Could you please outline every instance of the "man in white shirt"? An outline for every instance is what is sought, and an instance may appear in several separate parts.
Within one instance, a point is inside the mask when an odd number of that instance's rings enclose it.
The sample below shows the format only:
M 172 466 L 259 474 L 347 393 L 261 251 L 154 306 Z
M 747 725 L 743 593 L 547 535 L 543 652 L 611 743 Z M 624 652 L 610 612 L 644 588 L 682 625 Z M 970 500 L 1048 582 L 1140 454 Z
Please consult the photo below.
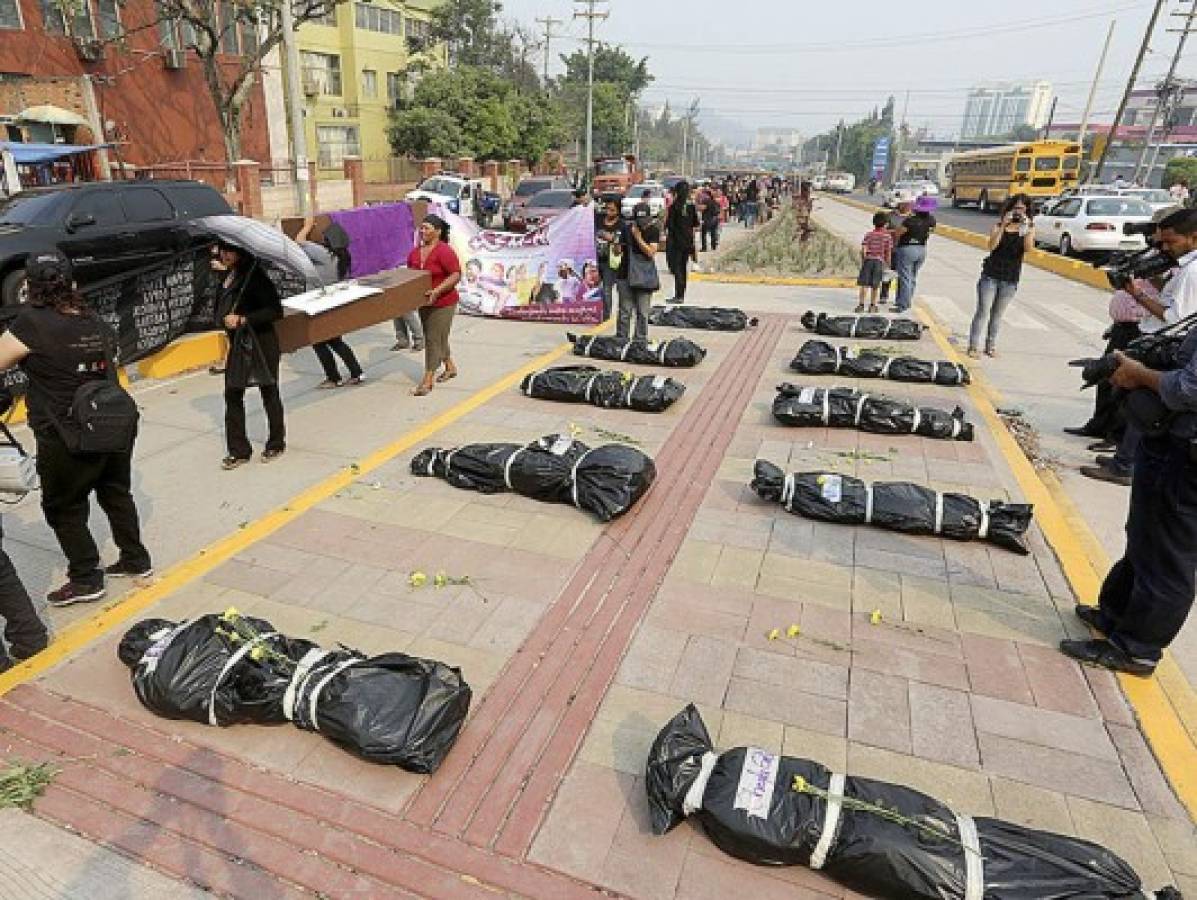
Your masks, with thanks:
M 1181 179 L 1172 185 L 1169 189 L 1169 193 L 1174 202 L 1182 206 L 1186 205 L 1189 199 L 1190 193 L 1186 179 Z

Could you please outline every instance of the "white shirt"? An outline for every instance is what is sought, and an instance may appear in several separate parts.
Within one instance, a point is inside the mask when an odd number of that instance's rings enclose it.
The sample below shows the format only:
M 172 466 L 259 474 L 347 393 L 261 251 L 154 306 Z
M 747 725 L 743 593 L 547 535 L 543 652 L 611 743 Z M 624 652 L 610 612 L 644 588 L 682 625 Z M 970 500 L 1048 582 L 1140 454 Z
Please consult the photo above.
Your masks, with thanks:
M 1152 333 L 1168 325 L 1197 312 L 1197 251 L 1191 251 L 1178 261 L 1179 269 L 1164 286 L 1161 292 L 1159 302 L 1165 307 L 1163 320 L 1150 313 L 1140 323 L 1140 330 L 1144 333 Z
M 1182 202 L 1188 199 L 1190 193 L 1187 187 L 1179 183 L 1175 183 L 1169 190 L 1170 195 L 1175 201 Z

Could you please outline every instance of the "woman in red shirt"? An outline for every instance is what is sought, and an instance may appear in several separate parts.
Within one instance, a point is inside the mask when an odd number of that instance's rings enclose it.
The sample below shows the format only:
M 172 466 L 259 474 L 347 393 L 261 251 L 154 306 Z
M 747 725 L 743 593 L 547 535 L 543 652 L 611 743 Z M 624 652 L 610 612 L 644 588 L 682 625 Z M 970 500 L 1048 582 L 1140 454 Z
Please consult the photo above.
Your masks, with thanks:
M 428 271 L 433 287 L 426 295 L 427 301 L 418 310 L 425 334 L 425 372 L 422 380 L 412 393 L 417 396 L 427 395 L 434 387 L 435 382 L 446 382 L 459 374 L 450 354 L 449 335 L 459 297 L 456 287 L 462 275 L 457 255 L 448 244 L 449 225 L 438 216 L 431 214 L 426 216 L 419 230 L 420 244 L 412 250 L 407 261 L 408 268 Z M 438 370 L 443 364 L 444 369 L 438 376 Z

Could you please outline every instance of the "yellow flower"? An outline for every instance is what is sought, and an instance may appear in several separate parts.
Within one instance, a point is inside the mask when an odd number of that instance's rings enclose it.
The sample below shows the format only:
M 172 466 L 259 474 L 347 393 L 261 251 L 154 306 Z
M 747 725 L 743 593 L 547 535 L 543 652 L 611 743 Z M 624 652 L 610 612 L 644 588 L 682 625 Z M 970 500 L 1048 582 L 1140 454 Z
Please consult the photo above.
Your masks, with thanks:
M 792 788 L 795 792 L 803 793 L 807 792 L 808 784 L 803 776 L 797 775 L 794 776 Z
M 258 644 L 249 653 L 250 657 L 255 661 L 260 662 L 266 658 L 267 649 L 263 644 Z
M 879 625 L 882 621 L 882 613 L 880 609 L 875 609 L 871 612 L 869 620 L 871 625 Z
M 796 624 L 791 624 L 787 630 L 787 637 L 794 638 L 800 635 L 801 631 L 800 627 Z
M 420 587 L 427 583 L 427 578 L 426 574 L 420 571 L 414 571 L 409 576 L 409 584 L 413 587 Z
M 441 588 L 447 585 L 449 582 L 448 576 L 442 571 L 436 573 L 434 580 L 434 583 L 437 588 Z
M 781 636 L 781 630 L 778 628 L 774 628 L 769 632 L 767 636 L 768 640 L 773 641 L 779 639 Z
M 568 430 L 571 437 L 576 438 L 582 434 L 582 428 L 572 421 L 568 423 Z
M 221 617 L 223 620 L 231 622 L 240 617 L 240 612 L 236 607 L 230 606 L 224 612 Z

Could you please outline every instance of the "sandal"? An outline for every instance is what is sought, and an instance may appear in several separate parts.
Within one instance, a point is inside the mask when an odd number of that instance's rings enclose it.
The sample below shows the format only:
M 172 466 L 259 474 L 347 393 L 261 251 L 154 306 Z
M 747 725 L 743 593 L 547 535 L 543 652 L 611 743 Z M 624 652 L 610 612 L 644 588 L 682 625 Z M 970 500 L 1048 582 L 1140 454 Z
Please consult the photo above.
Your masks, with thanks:
M 358 386 L 364 383 L 365 379 L 365 375 L 363 373 L 362 375 L 354 376 L 348 379 L 345 383 L 348 386 Z
M 992 358 L 996 358 L 997 354 L 996 349 L 990 348 L 984 351 L 986 355 Z
M 446 382 L 458 376 L 457 370 L 447 370 L 436 377 L 437 382 Z
M 864 312 L 865 308 L 864 304 L 858 304 L 855 308 L 854 312 L 858 314 Z
M 284 454 L 286 448 L 278 448 L 276 449 L 265 449 L 261 456 L 261 460 L 263 463 L 267 463 L 271 462 Z
M 967 356 L 973 359 L 980 359 L 980 354 L 978 350 L 974 348 L 969 348 L 967 351 Z
M 221 467 L 226 471 L 234 469 L 249 462 L 251 458 L 249 457 L 241 457 L 227 456 L 222 460 Z
M 879 313 L 879 309 L 876 305 L 872 305 L 868 308 L 868 312 L 874 314 Z
M 317 385 L 317 389 L 334 389 L 340 387 L 341 383 L 339 380 L 325 379 Z
M 412 396 L 427 396 L 433 389 L 432 385 L 422 383 L 415 388 L 412 392 Z

